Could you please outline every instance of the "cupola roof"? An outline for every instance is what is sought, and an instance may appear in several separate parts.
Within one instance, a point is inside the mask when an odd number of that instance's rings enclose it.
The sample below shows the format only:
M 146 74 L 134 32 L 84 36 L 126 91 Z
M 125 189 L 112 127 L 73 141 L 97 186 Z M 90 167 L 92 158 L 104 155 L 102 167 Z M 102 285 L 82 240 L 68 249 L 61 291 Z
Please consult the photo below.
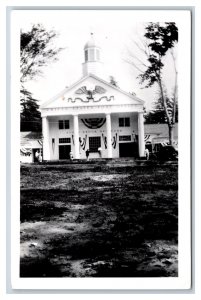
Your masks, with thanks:
M 94 35 L 92 32 L 90 38 L 86 44 L 85 43 L 84 49 L 91 48 L 100 48 L 100 47 L 95 40 Z

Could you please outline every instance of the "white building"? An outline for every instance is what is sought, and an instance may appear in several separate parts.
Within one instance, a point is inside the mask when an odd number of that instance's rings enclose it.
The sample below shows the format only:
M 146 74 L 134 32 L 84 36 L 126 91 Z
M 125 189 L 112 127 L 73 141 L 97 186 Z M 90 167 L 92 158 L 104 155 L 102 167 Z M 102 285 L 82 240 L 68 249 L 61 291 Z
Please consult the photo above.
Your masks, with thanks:
M 42 152 L 42 134 L 39 132 L 32 132 L 28 131 L 30 132 L 21 132 L 21 136 L 20 141 L 21 139 L 20 152 L 20 162 L 27 163 L 32 163 L 38 161 L 35 155 L 37 151 L 40 153 Z
M 42 117 L 43 145 L 43 160 L 49 160 L 68 159 L 71 150 L 75 159 L 81 159 L 86 158 L 86 150 L 90 151 L 89 158 L 96 158 L 100 157 L 107 158 L 130 157 L 143 157 L 145 148 L 144 135 L 143 110 L 144 101 L 131 94 L 124 91 L 112 85 L 101 78 L 103 71 L 103 64 L 101 60 L 101 49 L 95 42 L 92 34 L 90 39 L 86 44 L 84 48 L 84 53 L 85 61 L 83 64 L 83 77 L 71 86 L 63 90 L 49 101 L 41 105 L 40 109 Z

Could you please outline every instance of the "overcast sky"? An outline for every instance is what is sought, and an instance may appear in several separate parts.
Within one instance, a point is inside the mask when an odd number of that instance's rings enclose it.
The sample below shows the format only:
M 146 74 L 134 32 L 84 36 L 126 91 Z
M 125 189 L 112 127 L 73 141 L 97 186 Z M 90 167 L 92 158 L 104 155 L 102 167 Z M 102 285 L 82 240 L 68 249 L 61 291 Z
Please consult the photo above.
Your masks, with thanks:
M 136 78 L 139 74 L 133 67 L 125 62 L 127 56 L 127 49 L 132 49 L 138 58 L 141 54 L 138 48 L 133 44 L 132 40 L 139 40 L 143 35 L 145 22 L 136 19 L 136 15 L 131 11 L 57 11 L 27 11 L 19 12 L 24 15 L 19 18 L 19 26 L 25 31 L 30 29 L 32 24 L 41 23 L 47 30 L 54 29 L 59 35 L 54 42 L 55 47 L 61 47 L 65 49 L 59 54 L 57 62 L 50 64 L 43 69 L 43 76 L 31 81 L 27 84 L 27 88 L 32 92 L 34 97 L 40 100 L 41 103 L 50 99 L 66 87 L 71 85 L 82 77 L 82 64 L 84 61 L 84 53 L 83 49 L 85 44 L 90 38 L 90 33 L 93 32 L 95 37 L 102 49 L 102 60 L 104 64 L 104 79 L 109 80 L 110 75 L 114 76 L 120 87 L 127 92 L 135 92 L 138 97 L 145 101 L 146 108 L 150 110 L 153 100 L 157 98 L 157 91 L 156 87 L 147 89 L 143 89 Z M 169 92 L 173 89 L 174 77 L 173 64 L 170 54 L 166 59 L 166 67 L 164 70 L 165 77 L 165 82 Z

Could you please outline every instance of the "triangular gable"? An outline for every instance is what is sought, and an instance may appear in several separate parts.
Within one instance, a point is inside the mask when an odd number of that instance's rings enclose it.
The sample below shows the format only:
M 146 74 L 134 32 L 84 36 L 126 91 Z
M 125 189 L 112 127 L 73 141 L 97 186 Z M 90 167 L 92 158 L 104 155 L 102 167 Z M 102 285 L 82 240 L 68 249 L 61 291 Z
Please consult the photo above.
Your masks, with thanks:
M 132 99 L 139 102 L 139 104 L 144 104 L 144 101 L 136 96 L 132 95 L 132 94 L 125 91 L 120 88 L 116 87 L 115 86 L 100 78 L 92 74 L 91 74 L 87 76 L 91 76 L 91 77 L 96 79 L 109 87 L 125 95 L 126 95 Z
M 39 107 L 42 109 L 44 108 L 63 107 L 81 106 L 85 105 L 87 106 L 92 104 L 97 105 L 105 104 L 107 103 L 111 105 L 121 104 L 125 103 L 126 104 L 130 104 L 143 105 L 144 101 L 135 96 L 120 89 L 114 86 L 102 79 L 92 74 L 90 74 L 84 77 L 83 77 L 78 81 L 72 85 L 70 87 L 66 88 L 54 97 Z M 93 96 L 89 94 L 86 93 L 93 93 Z

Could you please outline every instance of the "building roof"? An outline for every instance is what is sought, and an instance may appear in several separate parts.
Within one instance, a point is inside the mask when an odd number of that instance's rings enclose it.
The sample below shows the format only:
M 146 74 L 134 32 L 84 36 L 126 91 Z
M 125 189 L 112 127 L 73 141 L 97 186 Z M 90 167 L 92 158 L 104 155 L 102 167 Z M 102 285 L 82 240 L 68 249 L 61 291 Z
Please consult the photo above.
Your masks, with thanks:
M 30 132 L 21 132 L 21 137 L 20 144 L 21 148 L 28 148 L 35 149 L 42 148 L 42 133 L 40 132 L 34 132 L 28 131 Z
M 145 134 L 151 134 L 160 135 L 160 137 L 167 137 L 169 136 L 168 125 L 166 124 L 144 124 L 144 128 Z M 178 123 L 176 123 L 174 127 L 174 131 L 173 131 L 175 139 L 176 138 L 178 138 Z
M 100 46 L 99 46 L 94 38 L 94 34 L 92 32 L 89 40 L 88 40 L 84 47 L 84 49 L 91 48 L 95 48 L 93 47 L 100 48 Z

